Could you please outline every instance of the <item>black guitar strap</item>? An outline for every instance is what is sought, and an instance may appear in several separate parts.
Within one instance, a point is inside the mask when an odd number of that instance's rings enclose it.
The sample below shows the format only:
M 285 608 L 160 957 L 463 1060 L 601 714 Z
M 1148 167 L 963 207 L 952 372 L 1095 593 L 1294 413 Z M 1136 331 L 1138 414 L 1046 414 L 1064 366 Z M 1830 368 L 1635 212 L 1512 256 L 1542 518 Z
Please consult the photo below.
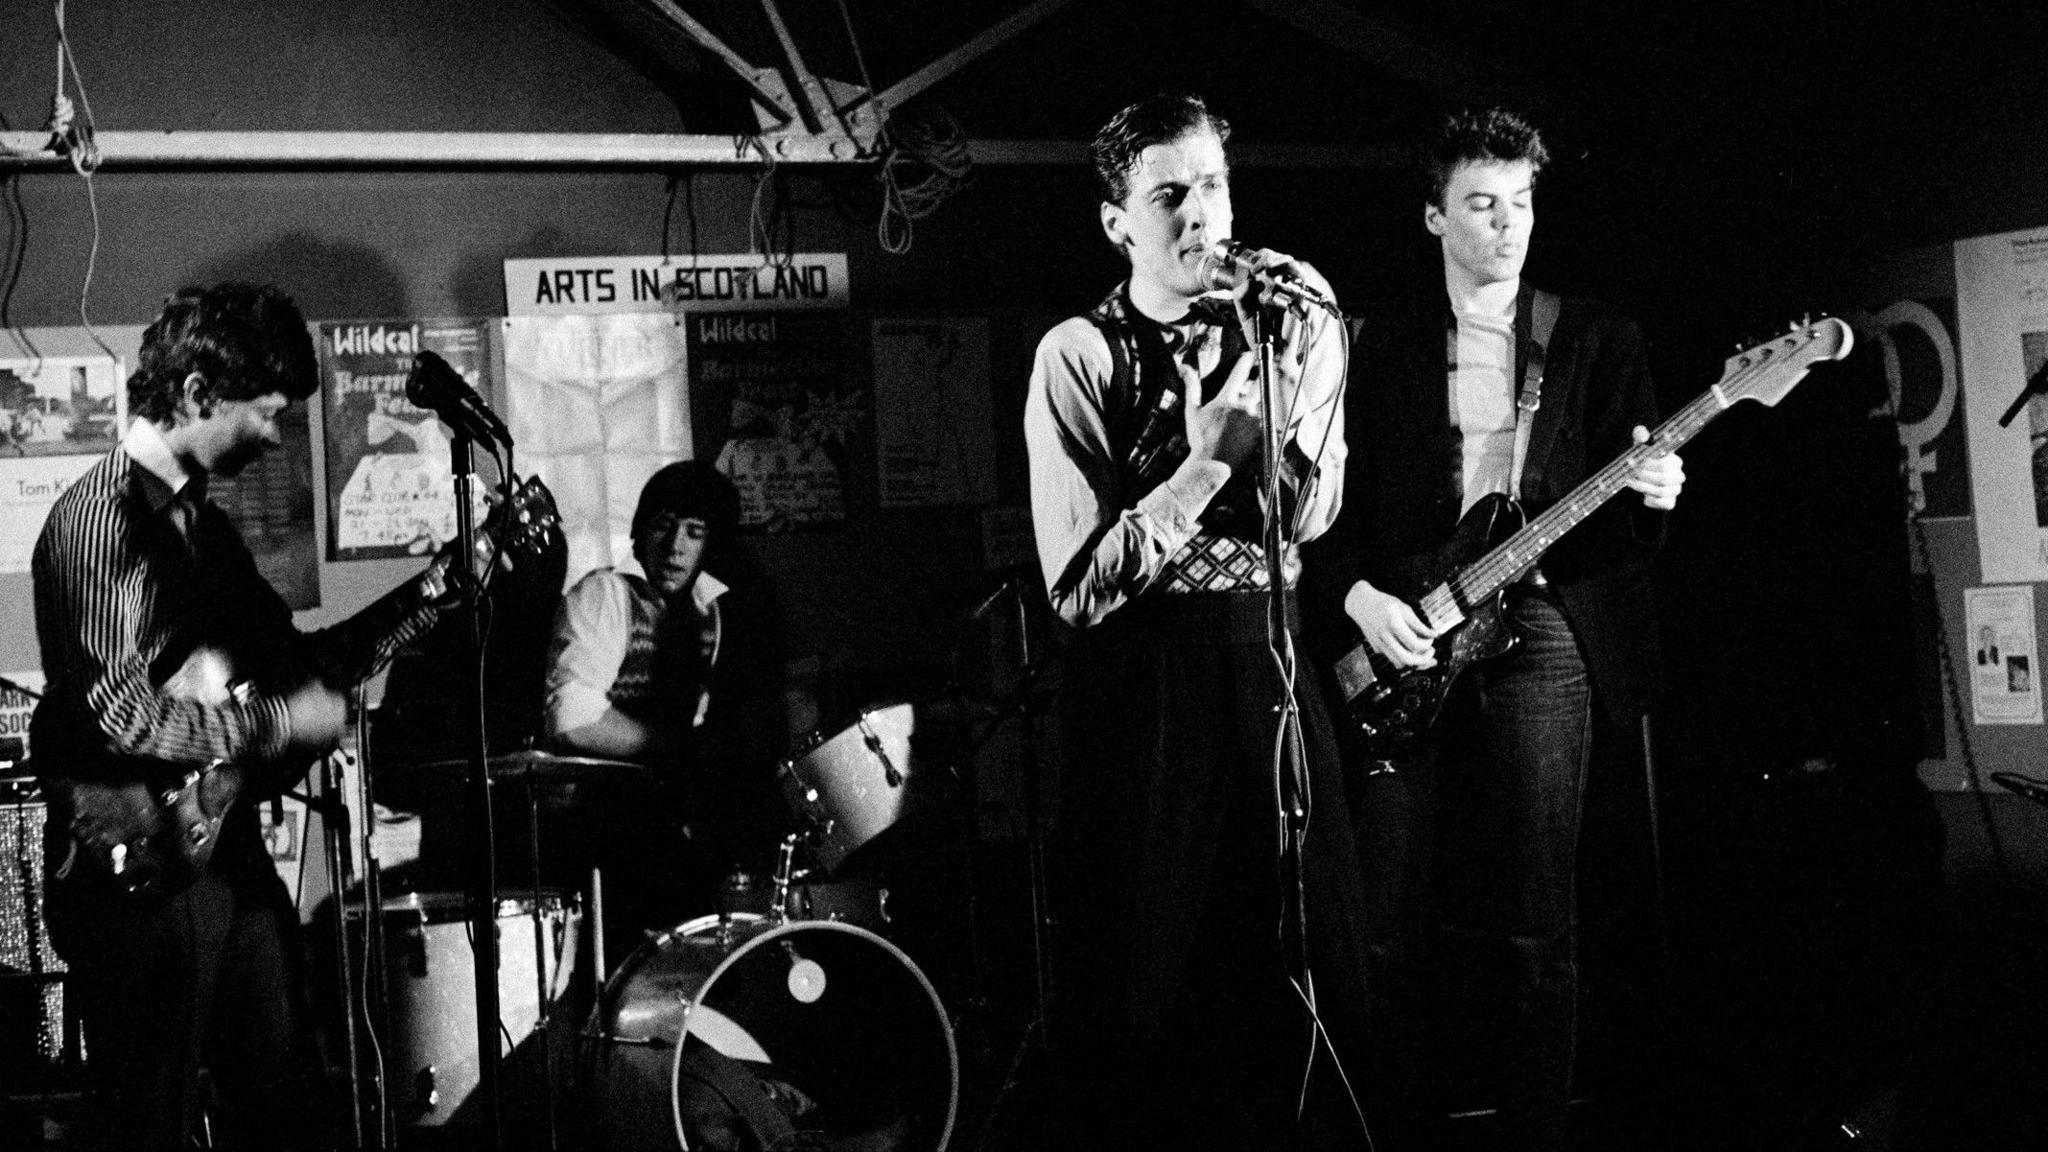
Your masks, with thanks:
M 1521 390 L 1518 399 L 1509 493 L 1516 500 L 1522 499 L 1522 481 L 1536 412 L 1539 408 L 1547 347 L 1554 329 L 1560 306 L 1559 296 L 1540 289 L 1532 289 L 1530 338 Z

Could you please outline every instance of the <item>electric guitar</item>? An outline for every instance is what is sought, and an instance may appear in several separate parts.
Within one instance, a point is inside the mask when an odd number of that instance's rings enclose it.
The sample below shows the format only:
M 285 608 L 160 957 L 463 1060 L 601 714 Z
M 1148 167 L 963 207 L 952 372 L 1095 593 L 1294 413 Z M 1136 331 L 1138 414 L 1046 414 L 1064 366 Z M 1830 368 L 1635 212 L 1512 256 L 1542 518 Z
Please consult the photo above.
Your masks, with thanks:
M 1371 761 L 1394 761 L 1435 722 L 1450 686 L 1470 663 L 1504 654 L 1516 641 L 1500 618 L 1506 589 L 1532 569 L 1552 545 L 1621 490 L 1639 466 L 1654 457 L 1675 451 L 1731 405 L 1746 399 L 1774 407 L 1816 363 L 1844 358 L 1854 342 L 1850 328 L 1839 319 L 1825 318 L 1795 325 L 1788 333 L 1730 357 L 1720 380 L 1654 431 L 1647 442 L 1632 447 L 1533 520 L 1526 521 L 1518 504 L 1502 494 L 1487 494 L 1462 517 L 1429 574 L 1417 584 L 1428 589 L 1409 601 L 1423 621 L 1437 630 L 1435 666 L 1421 669 L 1399 668 L 1361 640 L 1331 667 L 1352 731 L 1343 734 L 1345 744 Z
M 221 760 L 202 766 L 174 765 L 138 758 L 124 758 L 121 783 L 69 779 L 58 784 L 68 790 L 73 855 L 58 868 L 58 876 L 68 875 L 82 858 L 100 867 L 123 891 L 138 896 L 171 894 L 194 882 L 210 861 L 224 820 L 245 791 L 272 794 L 300 779 L 317 757 L 279 763 L 245 764 Z M 498 568 L 538 553 L 560 539 L 560 519 L 551 492 L 534 476 L 491 512 L 470 543 L 471 574 L 481 593 Z M 214 705 L 252 699 L 257 689 L 224 649 L 195 641 L 177 669 L 159 682 L 160 690 L 173 697 Z M 430 599 L 445 582 L 455 561 L 452 551 L 436 559 L 422 579 Z

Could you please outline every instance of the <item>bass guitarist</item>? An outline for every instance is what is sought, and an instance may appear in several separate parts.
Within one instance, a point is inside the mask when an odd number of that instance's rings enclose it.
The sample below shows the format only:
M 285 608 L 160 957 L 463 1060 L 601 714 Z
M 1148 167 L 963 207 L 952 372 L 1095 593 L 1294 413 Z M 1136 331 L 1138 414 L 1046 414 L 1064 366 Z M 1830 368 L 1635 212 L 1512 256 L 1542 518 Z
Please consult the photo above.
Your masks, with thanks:
M 231 283 L 176 293 L 144 333 L 138 368 L 127 382 L 133 420 L 122 441 L 55 501 L 31 561 L 38 635 L 48 690 L 31 724 L 37 765 L 50 785 L 48 916 L 87 1035 L 92 1100 L 87 1147 L 162 1150 L 183 1147 L 201 1106 L 200 1068 L 209 1070 L 215 1098 L 213 1148 L 328 1147 L 335 1133 L 320 1122 L 298 942 L 298 916 L 261 844 L 254 809 L 244 802 L 195 835 L 180 816 L 171 834 L 206 841 L 195 878 L 138 874 L 157 843 L 137 830 L 169 817 L 149 809 L 149 798 L 187 784 L 206 793 L 238 775 L 257 796 L 287 786 L 281 775 L 264 786 L 261 769 L 303 767 L 336 745 L 346 717 L 341 694 L 431 624 L 444 591 L 445 558 L 337 627 L 302 635 L 223 511 L 206 498 L 210 478 L 231 477 L 280 442 L 278 415 L 317 389 L 316 351 L 297 305 L 274 288 Z
M 1432 1083 L 1469 1083 L 1499 1109 L 1501 1148 L 1562 1148 L 1573 1050 L 1576 981 L 1573 869 L 1592 716 L 1627 721 L 1641 714 L 1652 691 L 1657 654 L 1649 562 L 1685 478 L 1677 455 L 1654 456 L 1628 482 L 1644 499 L 1615 501 L 1588 518 L 1507 591 L 1502 624 L 1518 642 L 1504 654 L 1469 665 L 1454 682 L 1437 723 L 1391 758 L 1356 764 L 1355 800 L 1367 883 L 1376 1028 L 1384 1074 L 1372 1077 L 1386 1120 L 1429 1105 Z M 1392 671 L 1427 668 L 1448 656 L 1448 628 L 1420 614 L 1414 599 L 1432 584 L 1459 519 L 1488 493 L 1518 494 L 1537 511 L 1648 434 L 1655 403 L 1641 336 L 1629 318 L 1592 300 L 1544 298 L 1520 278 L 1534 221 L 1534 183 L 1548 156 L 1537 131 L 1516 113 L 1496 109 L 1448 116 L 1422 153 L 1423 224 L 1441 243 L 1444 288 L 1387 311 L 1366 310 L 1352 360 L 1345 418 L 1351 453 L 1341 512 L 1331 531 L 1309 551 L 1310 583 Z M 1454 1055 L 1420 1049 L 1446 1034 L 1472 1038 Z M 1440 1015 L 1454 1004 L 1480 1018 L 1458 1021 Z

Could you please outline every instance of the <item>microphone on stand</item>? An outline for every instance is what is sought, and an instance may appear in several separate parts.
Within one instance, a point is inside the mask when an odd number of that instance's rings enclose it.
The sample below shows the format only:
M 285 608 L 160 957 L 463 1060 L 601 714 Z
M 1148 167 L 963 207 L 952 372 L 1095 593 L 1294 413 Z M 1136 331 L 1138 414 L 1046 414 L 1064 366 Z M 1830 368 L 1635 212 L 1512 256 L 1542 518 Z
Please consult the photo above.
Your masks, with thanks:
M 510 449 L 514 441 L 507 427 L 459 373 L 435 352 L 423 351 L 414 356 L 412 369 L 405 383 L 406 398 L 417 407 L 434 413 L 454 430 L 474 440 L 495 441 Z
M 1326 292 L 1309 282 L 1290 266 L 1268 267 L 1259 251 L 1234 238 L 1215 241 L 1203 258 L 1199 273 L 1204 287 L 1209 290 L 1234 290 L 1251 280 L 1264 289 L 1270 299 L 1298 308 L 1315 307 L 1342 316 L 1335 302 Z

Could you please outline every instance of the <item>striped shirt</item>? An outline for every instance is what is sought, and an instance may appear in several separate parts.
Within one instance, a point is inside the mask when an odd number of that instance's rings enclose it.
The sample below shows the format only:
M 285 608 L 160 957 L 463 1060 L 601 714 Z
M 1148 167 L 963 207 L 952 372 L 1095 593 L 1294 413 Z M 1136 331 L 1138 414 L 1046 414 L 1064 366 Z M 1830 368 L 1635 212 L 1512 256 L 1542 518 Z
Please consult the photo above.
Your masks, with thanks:
M 109 756 L 144 758 L 176 765 L 272 760 L 284 753 L 292 737 L 285 698 L 314 676 L 341 690 L 368 677 L 436 618 L 417 580 L 407 582 L 338 626 L 300 634 L 284 601 L 265 580 L 229 518 L 177 464 L 159 428 L 136 419 L 121 445 L 99 461 L 55 501 L 32 555 L 36 623 L 47 692 L 33 719 L 32 741 L 45 774 L 104 779 L 121 772 Z M 247 693 L 192 693 L 173 679 L 188 655 L 202 647 L 221 653 Z

